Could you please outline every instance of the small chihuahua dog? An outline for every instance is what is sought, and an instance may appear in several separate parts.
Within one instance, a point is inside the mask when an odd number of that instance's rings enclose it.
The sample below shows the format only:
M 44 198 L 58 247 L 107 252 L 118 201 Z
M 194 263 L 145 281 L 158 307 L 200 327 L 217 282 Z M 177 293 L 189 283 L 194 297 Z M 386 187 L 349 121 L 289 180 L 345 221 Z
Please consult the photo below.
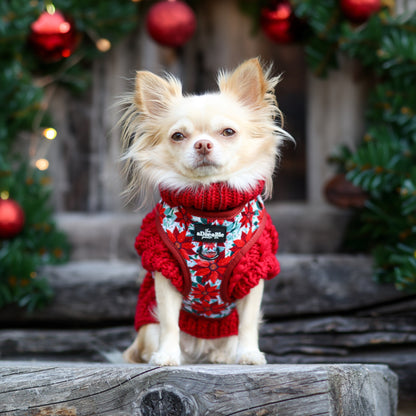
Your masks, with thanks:
M 180 82 L 169 74 L 164 79 L 147 71 L 137 71 L 135 90 L 125 101 L 127 109 L 121 121 L 123 128 L 122 136 L 126 175 L 129 181 L 126 192 L 135 196 L 140 192 L 143 198 L 160 191 L 161 200 L 145 218 L 135 245 L 147 273 L 141 286 L 136 311 L 135 326 L 138 333 L 134 342 L 123 354 L 127 362 L 146 362 L 162 366 L 201 362 L 261 365 L 267 363 L 258 345 L 258 328 L 261 317 L 260 308 L 264 281 L 277 275 L 280 267 L 276 259 L 278 235 L 264 206 L 262 197 L 270 197 L 272 190 L 272 179 L 280 144 L 291 136 L 278 125 L 282 118 L 273 92 L 280 77 L 272 77 L 270 68 L 264 69 L 257 58 L 243 63 L 230 73 L 220 72 L 218 76 L 219 92 L 184 96 Z

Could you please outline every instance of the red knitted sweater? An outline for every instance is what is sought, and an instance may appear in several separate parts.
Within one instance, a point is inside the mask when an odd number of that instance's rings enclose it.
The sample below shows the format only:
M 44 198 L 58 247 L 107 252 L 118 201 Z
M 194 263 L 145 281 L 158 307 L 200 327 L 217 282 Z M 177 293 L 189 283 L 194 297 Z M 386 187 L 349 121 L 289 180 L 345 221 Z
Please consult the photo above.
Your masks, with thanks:
M 156 302 L 154 283 L 152 272 L 158 271 L 168 278 L 176 289 L 185 296 L 189 284 L 181 270 L 181 266 L 171 249 L 164 242 L 158 231 L 159 215 L 159 205 L 144 218 L 140 232 L 136 239 L 135 247 L 141 258 L 143 267 L 147 272 L 139 292 L 135 318 L 135 327 L 137 331 L 142 325 L 158 322 L 154 313 Z M 251 289 L 257 285 L 261 279 L 271 279 L 279 273 L 280 268 L 275 255 L 278 247 L 278 235 L 269 215 L 264 211 L 264 224 L 248 250 L 242 256 L 236 264 L 227 279 L 225 297 L 232 302 L 247 295 Z M 179 192 L 165 190 L 161 190 L 162 202 L 171 207 L 182 207 L 187 211 L 193 212 L 196 210 L 205 212 L 208 218 L 222 215 L 226 212 L 237 210 L 259 196 L 265 183 L 261 182 L 254 190 L 243 192 L 239 192 L 221 183 L 217 183 L 194 190 L 187 190 Z M 180 313 L 179 324 L 181 330 L 199 338 L 215 338 L 234 335 L 238 335 L 238 315 L 235 307 L 227 316 L 219 318 L 211 318 L 197 315 L 182 309 Z

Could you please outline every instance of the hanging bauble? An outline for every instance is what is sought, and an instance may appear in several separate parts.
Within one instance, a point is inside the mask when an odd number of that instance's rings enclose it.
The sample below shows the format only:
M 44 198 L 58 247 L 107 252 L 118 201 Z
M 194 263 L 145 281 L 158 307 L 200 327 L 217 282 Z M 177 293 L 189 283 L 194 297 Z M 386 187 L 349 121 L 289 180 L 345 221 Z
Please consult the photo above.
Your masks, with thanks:
M 195 31 L 196 27 L 196 20 L 194 12 L 186 3 L 176 0 L 160 1 L 153 5 L 148 12 L 146 20 L 146 24 L 149 35 L 158 43 L 164 46 L 174 47 L 178 47 L 183 45 L 191 38 Z
M 360 188 L 354 185 L 346 179 L 345 174 L 337 174 L 326 183 L 324 190 L 325 197 L 330 203 L 341 208 L 360 208 L 364 207 L 365 202 L 368 198 L 368 195 Z
M 23 210 L 17 202 L 11 199 L 5 199 L 7 200 L 0 199 L 0 238 L 6 239 L 11 238 L 15 236 L 20 233 L 24 225 L 24 220 L 25 218 Z
M 56 62 L 64 58 L 68 58 L 74 51 L 79 44 L 80 36 L 76 29 L 74 24 L 71 19 L 66 18 L 61 12 L 55 11 L 52 13 L 45 11 L 39 17 L 31 26 L 31 32 L 29 38 L 29 42 L 38 56 L 45 62 Z
M 272 2 L 270 6 L 262 8 L 261 13 L 261 20 L 260 25 L 265 34 L 273 41 L 279 43 L 290 43 L 298 39 L 301 28 L 300 20 L 294 14 L 292 6 L 288 0 L 277 0 Z
M 340 5 L 343 12 L 348 19 L 354 23 L 363 23 L 369 19 L 372 15 L 380 10 L 381 6 L 381 0 L 340 0 Z

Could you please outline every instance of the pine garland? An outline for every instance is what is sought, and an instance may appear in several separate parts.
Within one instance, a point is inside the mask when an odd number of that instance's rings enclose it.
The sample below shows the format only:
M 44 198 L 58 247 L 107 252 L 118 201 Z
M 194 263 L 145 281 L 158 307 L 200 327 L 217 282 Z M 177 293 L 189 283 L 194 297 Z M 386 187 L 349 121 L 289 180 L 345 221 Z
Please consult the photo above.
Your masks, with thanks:
M 303 40 L 308 66 L 317 77 L 325 77 L 331 70 L 339 67 L 338 59 L 341 53 L 357 60 L 373 76 L 375 85 L 369 96 L 366 114 L 366 133 L 355 149 L 342 148 L 334 158 L 338 163 L 340 170 L 346 173 L 348 179 L 367 193 L 368 198 L 364 208 L 357 210 L 346 237 L 346 246 L 350 249 L 361 251 L 370 249 L 374 258 L 374 274 L 377 281 L 394 283 L 397 289 L 416 292 L 416 95 L 414 91 L 416 83 L 416 13 L 403 16 L 392 16 L 394 1 L 382 0 L 383 7 L 365 23 L 358 26 L 350 22 L 342 12 L 339 0 L 290 0 L 295 15 L 307 25 L 306 36 Z M 262 8 L 274 3 L 263 1 L 240 0 L 242 10 L 251 15 L 258 26 Z
M 377 84 L 370 95 L 366 114 L 367 130 L 362 143 L 341 162 L 347 173 L 347 178 L 367 192 L 368 198 L 365 208 L 357 213 L 359 228 L 350 232 L 349 241 L 365 240 L 374 257 L 376 279 L 381 282 L 393 282 L 399 290 L 416 292 L 416 101 L 414 86 L 416 82 L 416 13 L 410 16 L 392 17 L 374 16 L 362 30 L 351 31 L 348 40 L 341 47 L 346 53 L 362 62 L 364 66 L 373 70 Z
M 386 7 L 359 27 L 353 25 L 340 13 L 338 1 L 333 0 L 320 1 L 320 7 L 313 1 L 294 1 L 296 15 L 307 19 L 312 32 L 306 43 L 305 49 L 310 66 L 317 76 L 323 76 L 338 65 L 337 56 L 342 52 L 355 59 L 374 75 L 375 85 L 369 96 L 366 114 L 366 133 L 355 150 L 343 148 L 337 159 L 340 166 L 350 181 L 364 190 L 368 196 L 365 207 L 357 212 L 346 237 L 347 247 L 356 250 L 371 250 L 374 260 L 374 277 L 381 282 L 394 283 L 397 289 L 416 292 L 416 97 L 414 90 L 416 79 L 416 14 L 392 17 Z
M 89 84 L 89 62 L 102 54 L 95 45 L 96 39 L 105 38 L 113 44 L 132 30 L 136 26 L 137 6 L 130 1 L 54 0 L 56 9 L 71 16 L 78 32 L 82 34 L 82 42 L 72 56 L 55 63 L 43 63 L 28 44 L 31 25 L 51 1 L 8 0 L 0 3 L 0 59 L 3 64 L 0 70 L 0 100 L 2 107 L 0 114 L 0 195 L 5 195 L 18 202 L 25 212 L 25 222 L 23 230 L 15 237 L 0 240 L 0 308 L 8 304 L 15 304 L 32 310 L 45 304 L 53 295 L 47 280 L 40 275 L 41 265 L 62 263 L 68 259 L 69 249 L 67 238 L 55 225 L 50 200 L 50 178 L 44 173 L 33 167 L 24 153 L 27 149 L 15 148 L 23 133 L 39 139 L 43 127 L 50 127 L 52 122 L 45 105 L 45 86 L 58 83 L 75 91 L 84 91 Z

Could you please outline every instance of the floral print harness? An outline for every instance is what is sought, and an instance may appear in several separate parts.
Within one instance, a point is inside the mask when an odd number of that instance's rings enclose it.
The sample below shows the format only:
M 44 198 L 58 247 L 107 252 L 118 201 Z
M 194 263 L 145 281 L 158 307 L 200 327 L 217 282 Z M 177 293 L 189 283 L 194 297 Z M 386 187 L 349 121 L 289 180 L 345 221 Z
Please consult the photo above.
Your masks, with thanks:
M 157 206 L 156 225 L 159 234 L 180 265 L 184 277 L 182 310 L 208 318 L 222 318 L 229 315 L 235 309 L 235 300 L 230 298 L 228 289 L 233 270 L 245 253 L 250 249 L 260 236 L 265 226 L 265 215 L 264 204 L 260 195 L 248 202 L 232 210 L 220 212 L 205 212 L 181 206 L 171 206 L 162 200 Z

